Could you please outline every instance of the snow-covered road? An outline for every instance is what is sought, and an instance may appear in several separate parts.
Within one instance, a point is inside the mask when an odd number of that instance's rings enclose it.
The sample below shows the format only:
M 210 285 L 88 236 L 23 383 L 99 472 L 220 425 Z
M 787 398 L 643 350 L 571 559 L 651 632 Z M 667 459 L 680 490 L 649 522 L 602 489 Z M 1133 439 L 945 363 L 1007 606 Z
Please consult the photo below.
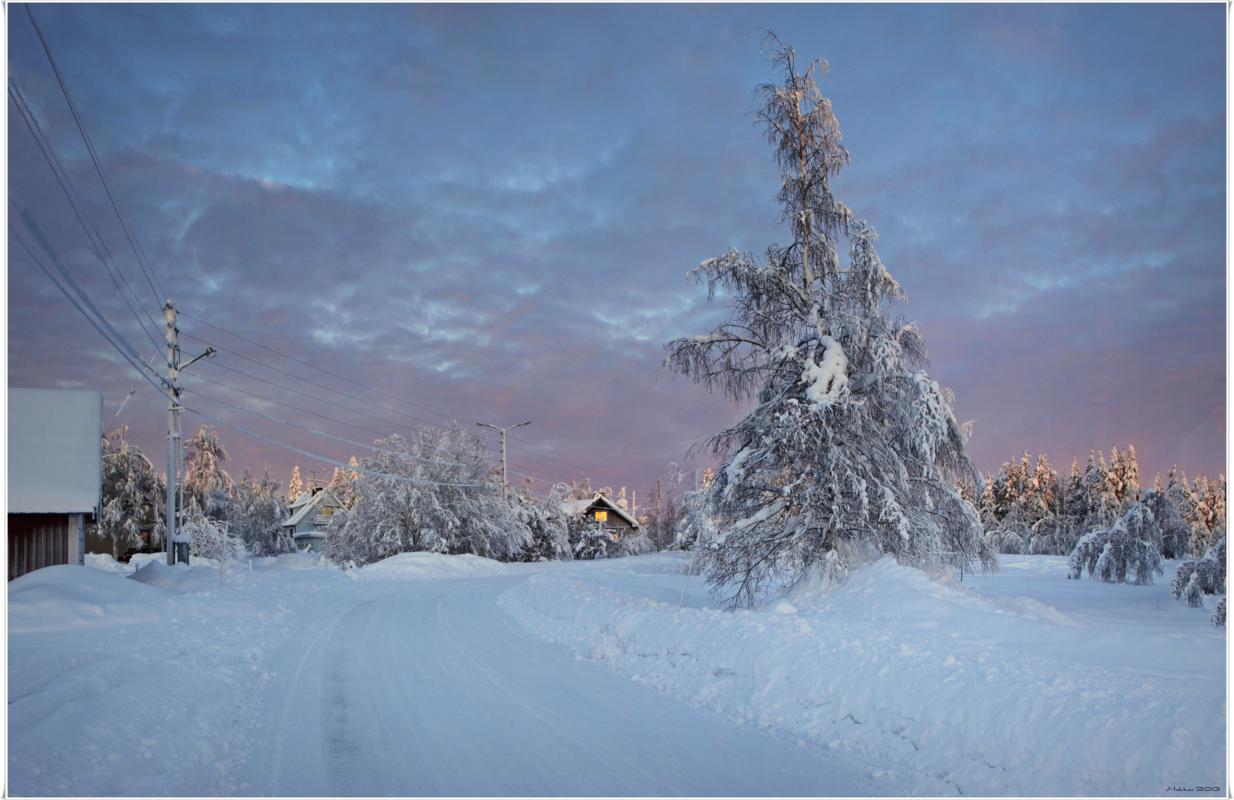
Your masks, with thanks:
M 698 579 L 684 587 L 685 555 L 665 554 L 598 562 L 505 565 L 473 557 L 415 553 L 348 572 L 297 554 L 226 571 L 149 564 L 130 579 L 109 558 L 91 568 L 56 566 L 20 578 L 9 586 L 9 785 L 11 795 L 933 795 L 1159 795 L 1174 785 L 1201 794 L 1224 794 L 1225 631 L 1169 596 L 1168 575 L 1150 587 L 1067 580 L 1065 558 L 1006 557 L 998 574 L 942 583 L 887 559 L 863 569 L 833 592 L 802 591 L 752 611 L 719 611 Z
M 270 691 L 280 709 L 272 739 L 270 785 L 252 787 L 257 794 L 308 795 L 637 795 L 850 794 L 876 791 L 851 766 L 755 728 L 737 726 L 630 681 L 532 637 L 497 608 L 496 597 L 526 576 L 394 583 L 336 613 L 316 637 L 291 642 L 276 656 L 275 669 L 290 676 Z
M 792 738 L 734 723 L 615 674 L 603 666 L 536 638 L 498 607 L 497 597 L 528 579 L 527 571 L 467 579 L 353 580 L 334 570 L 260 570 L 230 575 L 220 590 L 208 569 L 190 580 L 154 580 L 156 588 L 89 569 L 62 567 L 10 594 L 10 791 L 15 795 L 66 794 L 431 795 L 853 795 L 895 790 L 870 783 L 870 770 Z M 81 591 L 67 602 L 51 601 L 70 581 Z

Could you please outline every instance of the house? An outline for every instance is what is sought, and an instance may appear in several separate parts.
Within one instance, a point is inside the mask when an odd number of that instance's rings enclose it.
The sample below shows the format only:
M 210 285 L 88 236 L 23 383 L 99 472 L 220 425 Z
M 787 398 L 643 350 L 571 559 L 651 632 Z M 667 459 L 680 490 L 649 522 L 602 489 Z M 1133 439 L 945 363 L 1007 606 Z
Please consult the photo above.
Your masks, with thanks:
M 325 529 L 328 525 L 334 512 L 343 506 L 328 488 L 316 488 L 301 494 L 288 508 L 290 517 L 282 524 L 282 531 L 291 536 L 298 550 L 303 549 L 323 551 L 326 534 Z
M 597 523 L 610 530 L 615 541 L 627 532 L 637 530 L 641 527 L 636 519 L 604 495 L 598 493 L 590 499 L 573 500 L 561 503 L 560 508 L 565 515 L 571 528 L 589 521 Z
M 84 563 L 85 522 L 97 518 L 101 496 L 102 395 L 98 391 L 12 388 L 8 389 L 8 580 L 49 565 Z

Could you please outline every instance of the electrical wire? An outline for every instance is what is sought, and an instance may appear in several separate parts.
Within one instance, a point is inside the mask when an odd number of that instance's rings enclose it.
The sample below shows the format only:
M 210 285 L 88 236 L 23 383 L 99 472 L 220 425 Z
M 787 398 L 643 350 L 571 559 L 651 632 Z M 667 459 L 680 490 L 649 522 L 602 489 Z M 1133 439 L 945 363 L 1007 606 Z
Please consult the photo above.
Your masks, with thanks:
M 73 118 L 110 203 L 145 276 L 155 299 L 155 305 L 160 307 L 167 296 L 160 281 L 156 290 L 155 285 L 158 279 L 124 217 L 103 171 L 96 151 L 63 76 L 40 26 L 34 16 L 31 5 L 27 3 L 24 7 L 67 103 Z

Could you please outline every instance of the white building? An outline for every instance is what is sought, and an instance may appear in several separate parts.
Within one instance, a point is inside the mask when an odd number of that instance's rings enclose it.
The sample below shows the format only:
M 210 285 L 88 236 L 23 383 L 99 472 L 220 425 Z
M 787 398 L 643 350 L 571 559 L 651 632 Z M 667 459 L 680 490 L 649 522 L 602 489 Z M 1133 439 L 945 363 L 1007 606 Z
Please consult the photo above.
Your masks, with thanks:
M 87 518 L 96 519 L 99 511 L 101 487 L 102 395 L 97 391 L 9 388 L 8 393 L 8 527 L 9 580 L 45 566 L 84 563 L 84 532 Z
M 323 550 L 326 536 L 325 530 L 334 514 L 342 505 L 328 489 L 321 488 L 302 493 L 288 508 L 290 516 L 282 525 L 282 530 L 292 536 L 297 549 Z

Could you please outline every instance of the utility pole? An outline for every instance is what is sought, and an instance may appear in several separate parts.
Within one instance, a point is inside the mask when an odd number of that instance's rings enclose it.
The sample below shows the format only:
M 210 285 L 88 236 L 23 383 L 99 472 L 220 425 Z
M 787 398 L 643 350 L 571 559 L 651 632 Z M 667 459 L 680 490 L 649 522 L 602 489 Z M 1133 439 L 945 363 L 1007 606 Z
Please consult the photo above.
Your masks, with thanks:
M 507 432 L 513 429 L 531 424 L 531 421 L 526 421 L 505 428 L 492 424 L 480 422 L 475 423 L 479 426 L 491 428 L 499 431 L 500 436 L 502 471 L 502 497 L 503 501 L 508 500 L 508 494 L 509 486 L 507 474 Z
M 191 542 L 177 542 L 180 517 L 183 507 L 183 491 L 179 493 L 179 509 L 177 509 L 177 485 L 182 482 L 183 456 L 180 423 L 181 412 L 179 376 L 181 371 L 200 359 L 213 356 L 216 351 L 210 346 L 201 354 L 181 365 L 176 309 L 173 302 L 169 299 L 165 302 L 164 311 L 166 325 L 165 338 L 167 377 L 164 382 L 170 392 L 168 415 L 168 448 L 166 502 L 166 517 L 164 541 L 168 565 L 173 566 L 178 560 L 188 565 Z

